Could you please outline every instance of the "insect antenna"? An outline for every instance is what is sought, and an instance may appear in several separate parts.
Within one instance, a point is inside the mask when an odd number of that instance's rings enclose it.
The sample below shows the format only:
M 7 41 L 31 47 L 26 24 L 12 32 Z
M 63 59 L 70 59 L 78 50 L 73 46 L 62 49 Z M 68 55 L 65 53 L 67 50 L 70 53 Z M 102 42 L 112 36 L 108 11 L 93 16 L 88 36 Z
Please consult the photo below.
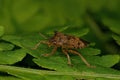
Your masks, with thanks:
M 39 35 L 45 39 L 48 39 L 46 36 L 39 32 Z
M 45 41 L 40 41 L 32 48 L 30 48 L 34 50 L 38 48 L 38 46 L 42 43 L 48 43 Z M 44 35 L 41 33 L 38 34 L 43 37 L 46 41 L 47 40 L 49 39 Z

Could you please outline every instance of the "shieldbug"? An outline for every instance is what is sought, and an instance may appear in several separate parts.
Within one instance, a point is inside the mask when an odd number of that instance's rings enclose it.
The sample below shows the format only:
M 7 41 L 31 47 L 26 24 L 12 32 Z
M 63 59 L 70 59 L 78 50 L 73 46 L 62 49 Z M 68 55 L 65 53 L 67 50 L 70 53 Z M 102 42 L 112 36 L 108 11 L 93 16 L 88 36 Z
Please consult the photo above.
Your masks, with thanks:
M 57 48 L 61 48 L 63 53 L 66 55 L 68 62 L 69 65 L 72 65 L 70 57 L 68 53 L 70 53 L 78 55 L 82 60 L 88 67 L 94 67 L 92 66 L 91 66 L 83 56 L 78 52 L 72 49 L 79 49 L 87 47 L 88 43 L 87 41 L 83 40 L 78 37 L 73 36 L 61 33 L 62 32 L 57 32 L 57 30 L 54 34 L 54 36 L 49 39 L 47 40 L 49 41 L 41 41 L 37 44 L 35 46 L 33 49 L 37 49 L 37 48 L 41 43 L 46 44 L 50 47 L 53 46 L 54 47 L 51 53 L 47 54 L 44 54 L 44 56 L 47 56 L 45 57 L 52 55 L 56 52 Z

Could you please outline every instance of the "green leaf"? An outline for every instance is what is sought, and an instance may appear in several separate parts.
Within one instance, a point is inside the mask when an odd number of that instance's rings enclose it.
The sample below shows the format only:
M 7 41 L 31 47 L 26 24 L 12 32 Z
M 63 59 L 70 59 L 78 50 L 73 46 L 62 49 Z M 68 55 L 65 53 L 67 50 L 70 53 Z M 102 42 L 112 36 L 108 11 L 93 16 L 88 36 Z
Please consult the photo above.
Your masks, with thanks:
M 82 68 L 84 69 L 78 72 L 76 71 L 71 71 L 73 72 L 69 71 L 68 72 L 62 71 L 52 71 L 40 70 L 25 68 L 16 67 L 12 66 L 0 65 L 0 71 L 5 72 L 6 72 L 19 78 L 21 78 L 27 80 L 31 80 L 35 79 L 36 80 L 51 80 L 50 77 L 54 77 L 55 80 L 59 79 L 60 77 L 60 76 L 65 78 L 62 79 L 67 80 L 68 80 L 68 76 L 70 80 L 71 80 L 73 79 L 69 77 L 73 77 L 77 79 L 81 78 L 84 79 L 89 79 L 89 78 L 93 79 L 97 78 L 101 78 L 114 79 L 112 80 L 116 79 L 120 79 L 120 72 L 115 70 L 102 67 L 94 68 L 96 69 L 91 69 L 87 70 L 86 68 Z M 100 71 L 101 69 L 101 73 Z
M 19 61 L 20 61 L 25 57 L 26 53 L 23 49 L 18 49 L 20 50 L 10 51 L 6 51 L 2 52 L 1 50 L 0 55 L 0 64 L 13 64 Z
M 79 50 L 82 54 L 87 55 L 97 55 L 101 53 L 102 52 L 98 49 L 92 48 L 84 48 Z
M 89 29 L 87 28 L 85 28 L 79 31 L 80 32 L 72 33 L 72 34 L 79 37 L 86 35 L 89 31 Z
M 0 51 L 11 50 L 14 48 L 14 45 L 13 45 L 9 43 L 1 42 L 0 45 Z
M 70 25 L 65 26 L 59 27 L 59 25 L 56 29 L 56 26 L 51 29 L 48 29 L 47 27 L 46 31 L 47 29 L 46 33 L 52 35 L 54 35 L 54 31 L 64 32 L 64 31 L 70 27 Z
M 119 21 L 120 20 L 116 20 L 108 18 L 104 18 L 103 21 L 104 24 L 108 26 L 110 30 L 118 34 L 120 34 L 120 30 L 119 32 L 120 29 L 119 24 L 120 26 Z
M 75 80 L 77 78 L 70 76 L 63 75 L 65 76 L 56 75 L 50 76 L 52 75 L 44 77 L 47 79 L 45 80 Z
M 111 67 L 115 65 L 115 64 L 119 62 L 120 58 L 120 56 L 118 55 L 106 55 L 104 56 L 100 56 L 102 57 L 96 56 L 86 56 L 87 60 L 94 64 L 97 64 L 101 66 L 107 67 Z
M 24 80 L 19 78 L 8 76 L 0 76 L 0 80 Z
M 0 26 L 0 35 L 1 37 L 4 33 L 4 27 L 2 26 Z
M 21 38 L 20 36 L 12 35 L 5 35 L 7 36 L 3 36 L 2 39 L 3 40 L 13 43 L 13 44 L 18 46 L 21 47 L 22 47 L 21 42 L 20 44 Z
M 89 29 L 87 28 L 74 27 L 70 27 L 72 28 L 69 28 L 64 31 L 63 32 L 67 34 L 79 37 L 86 35 L 89 31 Z
M 113 80 L 113 79 L 103 78 L 97 78 L 94 80 Z M 114 79 L 115 80 L 120 80 L 118 79 Z
M 106 55 L 101 57 L 101 63 L 102 61 L 101 65 L 104 65 L 106 67 L 111 67 L 117 63 L 119 62 L 120 58 L 120 56 L 118 55 Z
M 65 55 L 64 57 L 60 57 L 60 56 L 51 56 L 51 57 L 47 57 L 46 58 L 42 56 L 42 57 L 39 57 L 38 59 L 33 59 L 34 62 L 36 63 L 37 65 L 44 67 L 44 68 L 47 68 L 52 70 L 63 71 L 67 72 L 67 71 L 75 71 L 77 69 L 75 67 L 71 68 L 72 67 L 67 64 L 67 59 Z M 48 62 L 49 59 L 49 62 Z M 64 57 L 65 57 L 65 58 Z
M 66 56 L 62 56 L 58 55 L 56 56 L 44 57 L 42 56 L 37 59 L 34 59 L 33 61 L 40 66 L 50 69 L 56 70 L 59 71 L 78 71 L 86 67 L 87 71 L 88 69 L 88 68 L 85 64 L 81 59 L 80 57 L 76 56 L 70 56 L 71 58 L 71 62 L 72 60 L 73 67 L 71 68 L 72 67 L 67 64 L 67 60 Z M 96 65 L 96 67 L 98 67 L 97 65 L 106 67 L 111 67 L 117 63 L 119 62 L 119 56 L 117 55 L 113 56 L 111 55 L 107 55 L 109 56 L 104 56 L 100 57 L 96 56 L 84 56 L 87 61 L 93 66 L 94 65 Z M 115 59 L 112 59 L 113 58 Z
M 69 80 L 67 79 L 73 80 L 73 78 L 71 76 L 67 75 L 57 74 L 53 72 L 55 71 L 48 71 L 40 70 L 25 68 L 16 67 L 10 66 L 6 66 L 7 70 L 3 70 L 6 68 L 3 69 L 3 66 L 0 65 L 0 71 L 7 72 L 10 74 L 23 79 L 24 80 L 35 80 L 33 79 L 38 80 L 62 80 L 60 79 Z
M 113 39 L 117 41 L 115 42 L 119 43 L 117 44 L 120 45 L 120 36 L 116 35 L 112 35 Z
M 71 25 L 68 25 L 64 27 L 59 30 L 59 32 L 62 32 L 68 29 L 68 27 L 69 29 Z

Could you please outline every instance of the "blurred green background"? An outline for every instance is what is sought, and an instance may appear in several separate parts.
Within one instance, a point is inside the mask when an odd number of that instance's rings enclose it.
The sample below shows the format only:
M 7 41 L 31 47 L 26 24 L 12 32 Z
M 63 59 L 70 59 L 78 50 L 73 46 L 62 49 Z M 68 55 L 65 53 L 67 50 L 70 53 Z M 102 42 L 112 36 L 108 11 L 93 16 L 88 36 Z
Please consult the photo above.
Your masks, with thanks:
M 5 28 L 5 34 L 26 34 L 36 32 L 43 32 L 49 30 L 56 30 L 59 28 L 63 28 L 70 25 L 73 27 L 85 28 L 89 28 L 89 33 L 84 37 L 82 38 L 86 38 L 89 41 L 94 42 L 96 43 L 96 47 L 101 49 L 103 54 L 120 54 L 119 48 L 120 42 L 120 10 L 119 8 L 120 0 L 0 0 L 0 26 L 4 26 Z M 75 30 L 74 30 L 72 31 L 77 31 Z
M 73 25 L 82 27 L 90 24 L 86 23 L 86 19 L 88 19 L 88 15 L 90 15 L 93 20 L 99 24 L 99 27 L 106 30 L 107 27 L 109 29 L 116 33 L 120 34 L 119 19 L 120 21 L 120 12 L 119 8 L 120 0 L 80 0 L 0 0 L 0 25 L 1 25 L 5 27 L 6 34 L 26 33 L 39 31 L 39 32 L 47 28 L 48 27 L 54 27 L 54 26 L 58 27 L 68 25 Z

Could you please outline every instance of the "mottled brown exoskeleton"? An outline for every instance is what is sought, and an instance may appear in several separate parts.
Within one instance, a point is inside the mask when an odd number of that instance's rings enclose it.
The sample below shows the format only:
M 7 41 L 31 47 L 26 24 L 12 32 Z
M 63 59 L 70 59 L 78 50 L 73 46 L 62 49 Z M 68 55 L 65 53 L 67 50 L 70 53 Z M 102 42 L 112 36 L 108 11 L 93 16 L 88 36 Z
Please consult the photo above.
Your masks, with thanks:
M 53 38 L 52 36 L 48 41 L 41 41 L 32 49 L 37 49 L 37 48 L 41 43 L 46 44 L 50 47 L 51 46 L 53 46 L 54 47 L 51 53 L 47 54 L 44 54 L 44 56 L 48 56 L 52 55 L 56 52 L 57 48 L 61 47 L 59 48 L 61 48 L 63 53 L 67 56 L 68 62 L 69 65 L 73 65 L 71 64 L 71 60 L 70 57 L 68 53 L 70 53 L 78 55 L 82 60 L 88 67 L 92 67 L 80 53 L 72 49 L 80 49 L 85 47 L 89 44 L 87 42 L 77 37 L 69 35 L 64 34 L 60 32 L 57 32 L 57 30 L 54 34 Z

